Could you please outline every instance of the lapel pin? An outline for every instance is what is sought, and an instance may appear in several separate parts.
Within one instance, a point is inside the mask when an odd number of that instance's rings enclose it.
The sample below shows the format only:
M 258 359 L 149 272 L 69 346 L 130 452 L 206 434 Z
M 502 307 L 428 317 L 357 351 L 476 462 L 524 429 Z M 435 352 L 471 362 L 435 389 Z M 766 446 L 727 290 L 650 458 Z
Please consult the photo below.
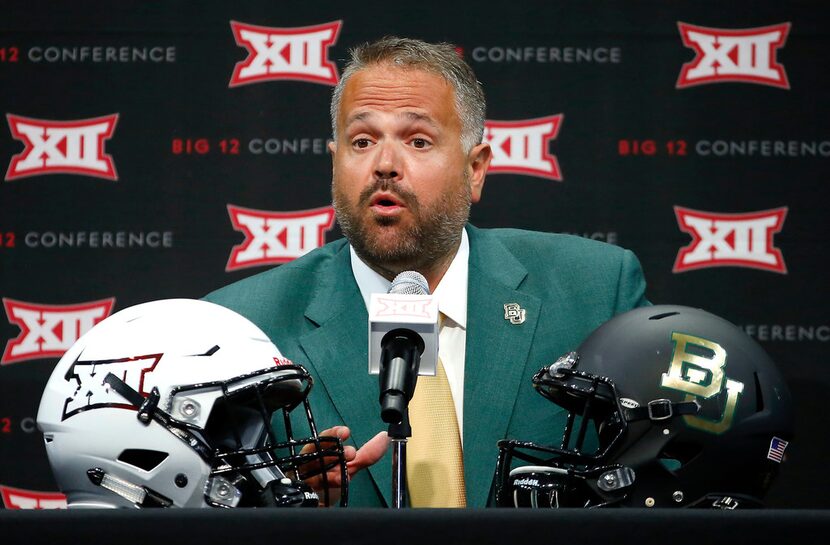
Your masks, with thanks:
M 503 305 L 504 307 L 504 319 L 509 320 L 511 324 L 516 325 L 524 323 L 526 316 L 526 310 L 520 307 L 518 303 L 507 303 Z

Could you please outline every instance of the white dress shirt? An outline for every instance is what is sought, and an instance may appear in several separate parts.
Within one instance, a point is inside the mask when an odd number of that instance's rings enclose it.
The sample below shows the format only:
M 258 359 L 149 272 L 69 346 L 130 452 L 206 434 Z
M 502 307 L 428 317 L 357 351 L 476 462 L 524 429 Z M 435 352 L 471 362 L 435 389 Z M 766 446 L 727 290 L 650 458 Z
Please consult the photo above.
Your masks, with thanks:
M 463 392 L 467 313 L 467 289 L 469 257 L 469 240 L 464 229 L 459 248 L 448 269 L 434 291 L 434 295 L 438 300 L 439 310 L 445 317 L 439 336 L 439 354 L 447 375 L 454 403 L 463 447 Z M 371 293 L 388 293 L 391 283 L 365 264 L 350 246 L 352 271 L 368 311 Z

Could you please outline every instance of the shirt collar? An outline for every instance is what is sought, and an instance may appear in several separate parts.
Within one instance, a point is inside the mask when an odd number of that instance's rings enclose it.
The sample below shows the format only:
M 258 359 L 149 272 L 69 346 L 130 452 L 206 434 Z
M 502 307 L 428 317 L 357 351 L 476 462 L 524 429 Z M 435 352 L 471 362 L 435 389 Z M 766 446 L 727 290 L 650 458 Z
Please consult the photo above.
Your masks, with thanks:
M 457 252 L 444 276 L 435 290 L 434 295 L 439 299 L 439 311 L 461 327 L 466 328 L 467 287 L 469 263 L 469 242 L 466 230 L 462 230 L 462 238 Z M 354 276 L 368 311 L 370 298 L 372 293 L 388 293 L 391 283 L 364 263 L 350 245 L 351 268 Z

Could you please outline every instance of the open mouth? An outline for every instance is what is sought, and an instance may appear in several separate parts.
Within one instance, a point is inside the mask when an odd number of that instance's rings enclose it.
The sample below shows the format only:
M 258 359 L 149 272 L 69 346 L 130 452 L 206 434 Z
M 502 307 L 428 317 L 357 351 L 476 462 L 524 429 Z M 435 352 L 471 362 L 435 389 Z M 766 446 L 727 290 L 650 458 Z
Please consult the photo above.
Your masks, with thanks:
M 390 213 L 405 208 L 403 201 L 402 201 L 392 193 L 384 192 L 377 192 L 371 199 L 369 205 L 373 210 L 383 213 Z

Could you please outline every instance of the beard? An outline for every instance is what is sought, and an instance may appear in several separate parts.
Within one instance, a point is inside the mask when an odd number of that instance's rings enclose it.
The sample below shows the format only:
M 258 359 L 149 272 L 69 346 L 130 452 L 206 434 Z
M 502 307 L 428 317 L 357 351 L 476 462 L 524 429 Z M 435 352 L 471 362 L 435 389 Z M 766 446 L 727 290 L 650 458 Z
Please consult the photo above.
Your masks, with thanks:
M 359 257 L 370 266 L 386 271 L 393 276 L 405 270 L 421 270 L 428 269 L 445 260 L 450 261 L 460 241 L 462 230 L 469 217 L 471 202 L 471 189 L 469 180 L 465 172 L 464 181 L 455 192 L 449 192 L 429 207 L 422 206 L 415 194 L 386 179 L 379 179 L 363 190 L 354 207 L 339 189 L 335 178 L 332 187 L 333 204 L 341 229 Z M 405 205 L 413 220 L 410 225 L 402 225 L 401 217 L 374 216 L 369 209 L 369 201 L 376 191 L 387 191 L 392 193 Z

